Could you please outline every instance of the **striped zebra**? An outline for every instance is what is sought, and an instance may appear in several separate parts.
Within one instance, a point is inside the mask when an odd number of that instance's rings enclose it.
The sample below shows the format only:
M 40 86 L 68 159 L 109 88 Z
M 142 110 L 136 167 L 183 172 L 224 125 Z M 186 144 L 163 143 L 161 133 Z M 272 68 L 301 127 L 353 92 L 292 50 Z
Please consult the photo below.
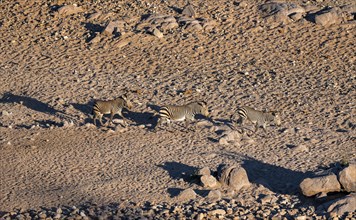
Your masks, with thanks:
M 156 128 L 157 127 L 163 123 L 165 122 L 169 124 L 172 121 L 185 121 L 185 125 L 188 126 L 189 122 L 195 120 L 195 115 L 200 114 L 207 117 L 209 114 L 207 103 L 202 101 L 198 101 L 200 102 L 192 102 L 188 104 L 179 106 L 173 105 L 167 105 L 160 108 L 159 113 L 159 117 Z
M 110 114 L 110 120 L 107 122 L 109 126 L 111 122 L 112 124 L 113 117 L 117 114 L 118 114 L 123 118 L 125 125 L 126 123 L 125 118 L 122 114 L 122 110 L 123 108 L 130 109 L 132 108 L 132 103 L 128 100 L 126 95 L 122 95 L 122 96 L 118 98 L 113 100 L 103 101 L 101 100 L 95 101 L 92 112 L 93 115 L 94 125 L 96 125 L 96 120 L 99 119 L 100 124 L 103 125 L 102 120 L 103 115 L 106 114 Z
M 281 124 L 281 119 L 279 113 L 274 111 L 269 112 L 259 111 L 252 108 L 251 107 L 243 106 L 244 107 L 240 107 L 236 110 L 240 118 L 240 122 L 242 126 L 246 120 L 246 119 L 252 122 L 255 126 L 255 132 L 256 132 L 258 128 L 262 126 L 265 132 L 268 123 L 269 125 L 272 121 L 275 125 L 280 126 Z

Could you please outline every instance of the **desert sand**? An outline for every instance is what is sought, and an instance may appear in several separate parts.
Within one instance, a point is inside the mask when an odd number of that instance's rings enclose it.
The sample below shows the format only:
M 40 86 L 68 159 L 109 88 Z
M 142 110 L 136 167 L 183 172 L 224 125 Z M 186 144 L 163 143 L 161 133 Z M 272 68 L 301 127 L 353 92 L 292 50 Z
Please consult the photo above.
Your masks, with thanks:
M 300 194 L 299 183 L 304 179 L 329 168 L 341 161 L 353 162 L 356 158 L 355 133 L 356 20 L 354 11 L 341 11 L 339 20 L 325 25 L 318 24 L 304 11 L 300 16 L 280 18 L 267 15 L 259 8 L 267 1 L 190 1 L 196 22 L 180 20 L 187 1 L 84 1 L 57 0 L 53 1 L 4 1 L 0 2 L 0 216 L 10 212 L 79 206 L 86 204 L 108 207 L 112 204 L 134 204 L 138 206 L 150 204 L 184 204 L 176 198 L 180 191 L 191 188 L 198 193 L 197 201 L 204 200 L 208 190 L 188 178 L 199 168 L 208 167 L 214 171 L 221 164 L 239 164 L 246 170 L 252 187 L 240 192 L 222 191 L 225 203 L 235 199 L 249 201 L 258 207 L 261 187 L 278 198 L 288 198 L 288 204 L 296 204 L 298 215 L 314 215 L 315 201 Z M 282 127 L 268 126 L 265 133 L 261 128 L 255 133 L 248 131 L 254 128 L 248 121 L 244 126 L 248 129 L 244 139 L 226 145 L 219 142 L 223 133 L 234 129 L 240 131 L 239 125 L 230 121 L 230 116 L 237 117 L 236 110 L 241 105 L 254 107 L 259 110 L 280 111 L 282 119 Z M 151 117 L 160 106 L 170 104 L 179 105 L 202 99 L 208 103 L 213 121 L 199 116 L 189 129 L 179 122 L 153 130 L 158 117 Z M 93 100 L 107 100 L 119 97 L 125 92 L 134 104 L 133 109 L 123 111 L 130 124 L 126 128 L 121 125 L 117 115 L 115 124 L 109 127 L 94 127 L 91 112 Z M 314 11 L 353 4 L 352 0 L 299 1 L 292 2 L 303 7 L 314 7 Z M 177 21 L 166 28 L 161 22 L 162 17 Z M 60 10 L 65 5 L 71 5 L 70 9 Z M 273 202 L 282 208 L 280 199 Z

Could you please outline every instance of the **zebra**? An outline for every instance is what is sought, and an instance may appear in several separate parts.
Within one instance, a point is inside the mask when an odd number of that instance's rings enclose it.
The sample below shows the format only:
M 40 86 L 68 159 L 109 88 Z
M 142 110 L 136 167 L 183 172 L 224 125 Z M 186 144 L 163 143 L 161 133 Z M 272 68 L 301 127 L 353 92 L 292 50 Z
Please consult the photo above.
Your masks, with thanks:
M 92 112 L 93 116 L 94 124 L 96 127 L 96 121 L 98 118 L 101 125 L 102 126 L 103 125 L 102 120 L 103 115 L 106 114 L 110 114 L 110 121 L 109 119 L 108 124 L 109 126 L 112 122 L 114 115 L 119 114 L 123 119 L 126 126 L 126 123 L 125 118 L 122 114 L 122 110 L 123 108 L 130 109 L 132 108 L 132 103 L 128 100 L 126 95 L 122 95 L 122 96 L 116 99 L 106 101 L 98 100 L 94 103 Z
M 197 102 L 192 102 L 188 104 L 179 106 L 177 105 L 167 105 L 160 108 L 159 113 L 159 118 L 156 127 L 160 126 L 162 123 L 167 122 L 168 124 L 172 121 L 185 121 L 185 123 L 186 127 L 187 127 L 190 121 L 194 121 L 195 119 L 195 115 L 200 114 L 206 117 L 210 116 L 209 115 L 209 111 L 207 105 L 207 103 L 203 101 L 199 101 Z
M 240 117 L 240 122 L 242 126 L 243 124 L 246 119 L 252 122 L 255 126 L 255 133 L 261 125 L 265 132 L 266 132 L 266 128 L 268 123 L 269 125 L 272 121 L 275 125 L 280 126 L 281 124 L 281 120 L 280 115 L 278 112 L 274 111 L 269 112 L 263 111 L 259 111 L 252 108 L 250 107 L 245 106 L 237 108 L 237 112 Z

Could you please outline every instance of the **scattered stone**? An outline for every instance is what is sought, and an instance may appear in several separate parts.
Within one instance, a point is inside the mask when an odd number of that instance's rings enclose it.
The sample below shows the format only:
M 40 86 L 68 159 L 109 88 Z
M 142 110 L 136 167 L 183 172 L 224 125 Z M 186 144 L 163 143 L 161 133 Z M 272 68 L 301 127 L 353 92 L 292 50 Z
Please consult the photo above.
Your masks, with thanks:
M 295 152 L 308 152 L 309 150 L 309 149 L 306 145 L 302 144 L 299 145 L 294 147 L 291 149 Z
M 212 20 L 203 19 L 203 21 L 201 23 L 202 26 L 205 31 L 210 31 L 214 29 L 217 25 L 216 21 Z
M 129 130 L 129 128 L 127 127 L 116 126 L 115 128 L 115 132 L 123 133 Z M 113 131 L 111 129 L 108 130 Z
M 210 175 L 205 175 L 200 178 L 200 179 L 203 185 L 203 187 L 209 188 L 213 188 L 217 186 L 217 182 L 216 178 Z
M 63 124 L 64 129 L 65 128 L 74 126 L 74 122 L 73 121 L 67 122 L 69 121 L 64 121 Z
M 336 8 L 332 8 L 332 9 L 324 11 L 315 15 L 315 23 L 324 26 L 329 26 L 333 24 L 336 24 L 341 22 L 341 18 L 339 14 L 339 10 Z
M 262 13 L 265 18 L 266 16 L 267 22 L 268 22 L 272 24 L 277 22 L 277 24 L 273 26 L 277 26 L 281 23 L 283 24 L 287 24 L 291 22 L 292 21 L 289 16 L 292 16 L 296 14 L 303 14 L 306 12 L 304 8 L 294 3 L 290 3 L 284 2 L 286 3 L 278 2 L 269 2 L 265 4 L 264 4 L 259 7 L 259 9 Z
M 2 116 L 9 116 L 10 114 L 8 111 L 4 110 L 2 112 Z
M 221 183 L 230 187 L 237 191 L 243 188 L 246 188 L 250 186 L 250 182 L 249 182 L 247 174 L 244 168 L 233 165 L 232 166 L 228 165 L 224 165 L 221 169 L 218 174 L 220 183 Z
M 272 204 L 276 202 L 277 200 L 277 198 L 275 196 L 271 195 L 262 195 L 260 199 L 261 204 L 263 205 L 268 204 Z
M 67 6 L 63 6 L 57 10 L 59 11 L 57 12 L 59 16 L 64 16 L 62 17 L 66 16 L 79 13 L 84 12 L 84 9 L 81 7 L 80 7 L 73 5 L 65 5 Z
M 189 4 L 185 6 L 182 12 L 182 15 L 194 18 L 196 15 L 196 13 L 191 4 Z
M 205 219 L 205 214 L 203 213 L 199 213 L 196 218 L 196 220 L 201 220 Z
M 110 36 L 110 35 L 114 34 L 115 35 L 118 33 L 122 32 L 125 24 L 125 21 L 121 20 L 117 20 L 115 21 L 110 21 L 106 26 L 102 33 Z
M 111 121 L 115 124 L 125 125 L 125 121 L 122 119 L 116 119 L 118 118 L 114 119 Z
M 189 188 L 190 189 L 186 189 L 181 192 L 180 193 L 177 197 L 179 201 L 187 201 L 196 199 L 196 195 L 197 196 L 193 189 Z
M 163 33 L 156 28 L 154 28 L 152 32 L 153 35 L 159 38 L 163 38 Z
M 85 127 L 90 128 L 92 128 L 97 127 L 92 123 L 87 123 L 86 122 Z
M 292 19 L 292 20 L 297 21 L 302 19 L 304 14 L 302 13 L 294 13 L 288 16 Z
M 242 8 L 246 8 L 248 6 L 248 2 L 244 1 L 240 2 L 240 4 L 239 2 L 238 7 Z
M 335 214 L 339 216 L 343 216 L 346 213 L 352 213 L 356 211 L 356 193 L 351 193 L 351 194 L 344 197 L 340 199 L 335 200 L 329 203 L 329 204 L 331 203 L 327 209 L 327 212 L 331 215 Z
M 221 138 L 219 139 L 219 143 L 223 145 L 228 145 L 230 144 L 239 145 L 241 138 L 241 133 L 237 131 L 227 131 L 223 133 Z
M 210 167 L 205 167 L 200 169 L 199 169 L 196 174 L 200 176 L 209 175 L 211 174 L 211 172 L 209 168 Z
M 339 172 L 339 180 L 344 189 L 348 192 L 356 192 L 356 164 L 352 163 L 354 164 L 351 164 L 347 167 L 343 169 L 343 170 Z
M 113 46 L 117 48 L 121 48 L 131 43 L 131 40 L 129 39 L 124 39 L 120 40 L 116 42 L 115 42 Z
M 225 215 L 226 213 L 226 211 L 222 209 L 218 209 L 214 210 L 208 211 L 208 215 L 212 216 L 221 215 Z
M 142 21 L 137 25 L 136 26 L 136 30 L 153 30 L 154 28 L 162 30 L 162 31 L 169 30 L 179 27 L 179 25 L 176 20 L 173 16 L 170 16 L 158 14 L 151 14 L 151 15 L 146 18 L 146 19 Z
M 338 182 L 337 177 L 335 174 L 325 176 L 312 178 L 307 178 L 303 180 L 300 184 L 300 189 L 301 187 L 302 193 L 306 196 L 312 196 L 322 192 L 326 193 L 331 192 L 339 192 L 341 189 L 340 183 Z
M 220 200 L 222 196 L 221 192 L 218 190 L 212 190 L 208 193 L 207 198 L 209 201 L 213 201 Z

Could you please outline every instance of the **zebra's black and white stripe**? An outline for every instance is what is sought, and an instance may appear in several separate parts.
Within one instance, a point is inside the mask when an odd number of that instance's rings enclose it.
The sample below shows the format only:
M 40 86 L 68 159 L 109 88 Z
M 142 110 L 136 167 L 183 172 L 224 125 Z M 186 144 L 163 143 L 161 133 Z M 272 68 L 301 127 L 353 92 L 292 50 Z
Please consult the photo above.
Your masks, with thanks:
M 280 116 L 278 112 L 265 112 L 256 110 L 250 107 L 244 106 L 237 109 L 237 112 L 240 117 L 240 121 L 242 126 L 244 122 L 244 121 L 248 120 L 252 122 L 255 126 L 255 132 L 257 131 L 258 127 L 262 126 L 265 131 L 268 123 L 269 125 L 272 121 L 275 125 L 280 126 L 281 124 L 281 120 Z
M 203 115 L 207 117 L 209 114 L 208 108 L 206 102 L 201 101 L 199 102 L 194 102 L 184 105 L 179 106 L 173 105 L 169 105 L 161 107 L 159 113 L 159 117 L 157 125 L 158 126 L 164 122 L 168 123 L 172 121 L 186 121 L 186 125 L 191 121 L 195 121 L 195 115 L 199 114 Z

